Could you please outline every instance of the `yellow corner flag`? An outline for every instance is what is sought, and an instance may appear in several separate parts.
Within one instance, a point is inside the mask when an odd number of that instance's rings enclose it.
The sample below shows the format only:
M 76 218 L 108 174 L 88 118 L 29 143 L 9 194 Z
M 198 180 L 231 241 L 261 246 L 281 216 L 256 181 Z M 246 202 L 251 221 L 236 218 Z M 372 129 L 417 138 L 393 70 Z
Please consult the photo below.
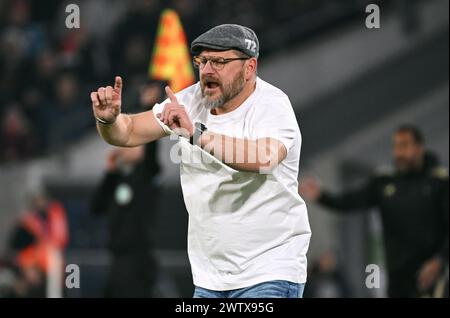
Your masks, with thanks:
M 174 10 L 166 9 L 162 12 L 159 24 L 152 59 L 149 68 L 149 75 L 152 79 L 169 81 L 171 88 L 175 93 L 195 83 L 195 78 L 190 55 L 185 34 L 181 22 L 177 13 Z

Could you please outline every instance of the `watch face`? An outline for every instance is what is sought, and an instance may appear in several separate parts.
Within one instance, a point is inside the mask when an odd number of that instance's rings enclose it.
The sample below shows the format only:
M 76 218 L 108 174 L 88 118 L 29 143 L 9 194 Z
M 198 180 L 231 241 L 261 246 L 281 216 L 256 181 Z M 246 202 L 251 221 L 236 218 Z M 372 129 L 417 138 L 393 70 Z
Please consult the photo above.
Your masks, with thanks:
M 203 123 L 199 122 L 196 122 L 195 125 L 195 129 L 203 133 L 204 132 L 208 129 L 206 127 Z

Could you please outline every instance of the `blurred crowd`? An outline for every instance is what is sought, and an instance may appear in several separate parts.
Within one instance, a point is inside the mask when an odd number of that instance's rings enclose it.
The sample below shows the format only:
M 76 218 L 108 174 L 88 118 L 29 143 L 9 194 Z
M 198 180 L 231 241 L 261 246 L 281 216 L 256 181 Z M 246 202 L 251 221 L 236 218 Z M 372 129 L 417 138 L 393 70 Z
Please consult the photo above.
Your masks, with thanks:
M 165 8 L 173 8 L 179 13 L 189 42 L 210 26 L 228 22 L 243 23 L 252 27 L 261 34 L 276 25 L 295 17 L 298 6 L 306 7 L 316 5 L 312 0 L 297 1 L 291 0 L 281 2 L 255 0 L 247 1 L 237 1 L 175 0 L 171 1 L 149 0 L 120 1 L 116 0 L 80 0 L 76 2 L 80 9 L 81 28 L 67 29 L 65 22 L 67 17 L 66 6 L 71 2 L 52 0 L 46 1 L 44 6 L 41 2 L 29 0 L 1 0 L 0 8 L 0 162 L 21 161 L 56 152 L 81 138 L 88 131 L 95 128 L 91 117 L 88 98 L 90 89 L 109 82 L 118 73 L 125 78 L 129 87 L 136 87 L 139 82 L 145 79 L 161 12 Z

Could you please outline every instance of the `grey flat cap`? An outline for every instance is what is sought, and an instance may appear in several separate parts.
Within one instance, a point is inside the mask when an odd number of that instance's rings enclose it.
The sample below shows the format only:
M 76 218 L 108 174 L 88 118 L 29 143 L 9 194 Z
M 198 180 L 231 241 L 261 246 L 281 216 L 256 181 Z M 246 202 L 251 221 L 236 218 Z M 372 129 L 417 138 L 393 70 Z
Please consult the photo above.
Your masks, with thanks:
M 259 54 L 259 41 L 254 31 L 247 27 L 235 24 L 224 24 L 215 27 L 200 36 L 191 43 L 191 52 L 195 55 L 199 54 L 204 49 L 220 50 L 218 51 L 235 49 L 244 53 L 251 57 L 255 57 L 258 58 Z

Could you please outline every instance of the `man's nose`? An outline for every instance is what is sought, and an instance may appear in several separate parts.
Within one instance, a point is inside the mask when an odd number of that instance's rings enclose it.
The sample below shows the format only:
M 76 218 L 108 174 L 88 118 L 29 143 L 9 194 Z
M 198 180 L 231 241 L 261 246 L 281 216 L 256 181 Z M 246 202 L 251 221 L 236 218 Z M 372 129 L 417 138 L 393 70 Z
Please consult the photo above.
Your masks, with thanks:
M 215 73 L 215 71 L 213 67 L 212 66 L 210 61 L 207 61 L 205 65 L 201 69 L 201 74 L 203 75 L 207 75 Z

